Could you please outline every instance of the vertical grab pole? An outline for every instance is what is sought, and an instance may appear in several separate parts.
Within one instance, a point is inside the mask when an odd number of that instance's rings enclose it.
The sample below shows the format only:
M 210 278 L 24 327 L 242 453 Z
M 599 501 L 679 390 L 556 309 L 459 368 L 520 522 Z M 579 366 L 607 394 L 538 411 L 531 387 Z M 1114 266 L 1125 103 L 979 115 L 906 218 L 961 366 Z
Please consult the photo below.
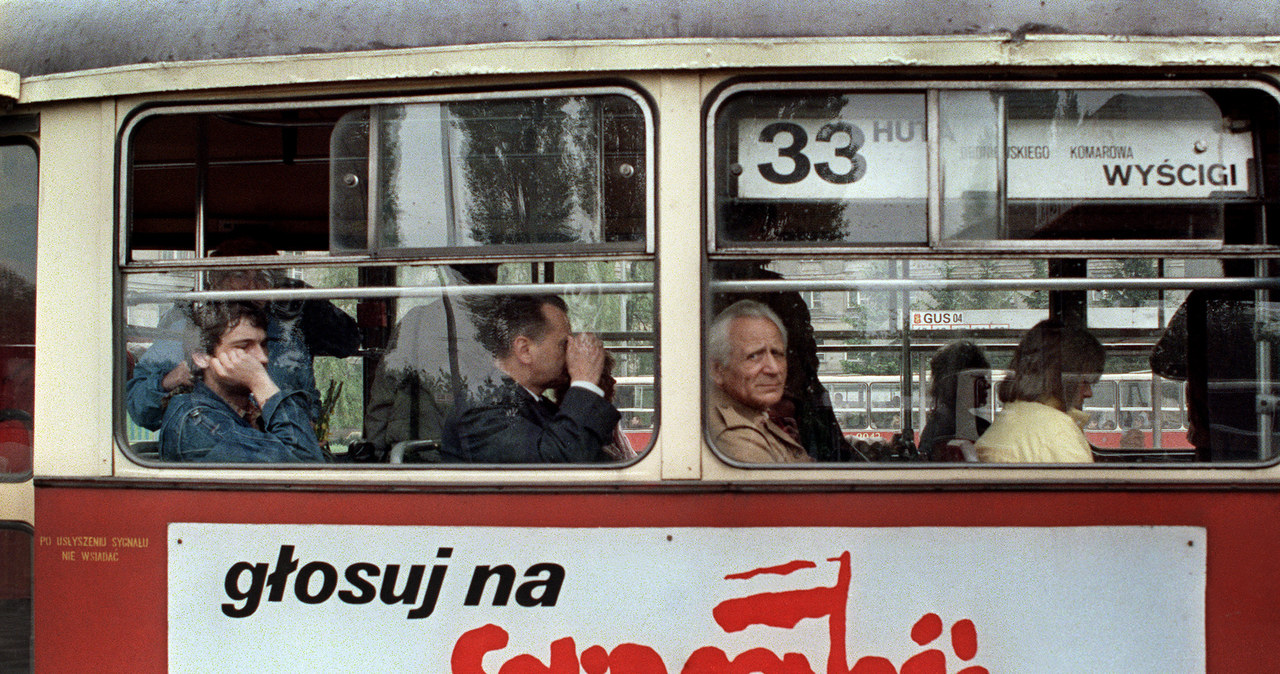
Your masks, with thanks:
M 1268 291 L 1259 287 L 1255 292 L 1254 330 L 1257 353 L 1257 392 L 1255 396 L 1258 415 L 1259 445 L 1259 459 L 1265 461 L 1273 457 L 1273 448 L 1276 406 L 1276 397 L 1272 392 L 1272 365 L 1271 342 L 1273 329 L 1270 325 L 1272 321 L 1266 300 Z M 1256 261 L 1254 274 L 1255 278 L 1266 274 L 1265 261 Z
M 1153 449 L 1163 449 L 1163 419 L 1164 405 L 1163 394 L 1164 388 L 1161 384 L 1159 376 L 1153 370 L 1151 378 L 1151 397 L 1153 412 L 1152 420 L 1153 438 Z M 1165 312 L 1164 308 L 1165 292 L 1162 286 L 1157 292 L 1157 331 L 1162 333 L 1165 328 Z M 1164 258 L 1157 258 L 1156 263 L 1156 278 L 1163 278 L 1165 274 Z
M 913 411 L 911 350 L 910 327 L 910 290 L 902 289 L 900 300 L 900 318 L 902 335 L 901 362 L 902 413 L 903 419 L 901 430 L 904 447 L 909 447 L 913 455 L 915 450 L 912 416 Z M 900 263 L 901 278 L 906 279 L 910 277 L 909 266 L 909 261 L 903 259 Z
M 197 122 L 196 157 L 196 202 L 194 242 L 193 248 L 196 259 L 201 259 L 206 256 L 205 244 L 206 236 L 206 199 L 208 176 L 208 120 L 206 116 L 200 115 Z M 206 272 L 197 270 L 193 286 L 198 289 L 205 288 Z

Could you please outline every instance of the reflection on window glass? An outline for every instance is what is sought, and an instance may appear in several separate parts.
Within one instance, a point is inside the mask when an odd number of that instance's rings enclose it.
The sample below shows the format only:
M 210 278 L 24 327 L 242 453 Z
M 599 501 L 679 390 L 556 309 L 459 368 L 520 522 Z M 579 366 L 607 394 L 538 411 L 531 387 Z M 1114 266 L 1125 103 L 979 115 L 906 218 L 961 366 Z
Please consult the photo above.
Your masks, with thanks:
M 744 94 L 727 100 L 717 113 L 716 127 L 718 240 L 723 244 L 781 242 L 916 243 L 926 242 L 927 151 L 924 95 L 917 93 L 838 93 L 817 91 L 790 94 Z
M 654 265 L 650 249 L 650 128 L 634 96 L 602 93 L 450 102 L 167 113 L 155 110 L 131 126 L 127 263 L 123 269 L 125 298 L 123 431 L 135 456 L 150 461 L 197 463 L 623 464 L 646 450 L 655 430 Z M 173 180 L 190 186 L 166 191 Z
M 22 474 L 30 472 L 32 463 L 32 416 L 34 397 L 34 328 L 35 310 L 37 159 L 34 149 L 27 144 L 0 144 L 0 286 L 0 309 L 5 317 L 0 333 L 0 467 L 0 473 Z
M 1258 195 L 1254 149 L 1258 130 L 1275 119 L 1276 101 L 1257 91 L 1212 92 L 1192 90 L 1038 90 L 1030 91 L 943 91 L 940 99 L 944 240 L 1091 239 L 1223 239 L 1228 228 L 1252 228 L 1261 212 L 1250 200 Z
M 939 113 L 943 139 L 940 143 L 942 155 L 943 228 L 944 238 L 987 239 L 1003 239 L 999 226 L 1001 220 L 999 195 L 1000 175 L 1000 94 L 986 91 L 950 91 L 942 93 Z
M 1259 142 L 1277 123 L 1277 101 L 1263 90 L 1251 89 L 1080 89 L 940 90 L 937 107 L 939 139 L 927 138 L 926 94 L 914 92 L 839 91 L 835 89 L 731 93 L 715 109 L 714 167 L 717 247 L 767 243 L 928 244 L 928 194 L 939 193 L 941 237 L 931 243 L 1037 240 L 1137 240 L 1249 242 L 1263 222 Z M 940 184 L 935 186 L 927 168 L 931 144 L 938 146 Z
M 1089 324 L 1090 329 L 1157 328 L 1165 325 L 1187 296 L 1186 290 L 1163 290 L 1156 288 L 1113 288 L 1088 292 Z M 1087 277 L 1108 279 L 1153 279 L 1162 277 L 1177 278 L 1202 278 L 1206 276 L 1222 276 L 1214 267 L 1202 261 L 1173 259 L 1128 258 L 1121 260 L 1090 260 L 1087 266 Z
M 306 463 L 390 461 L 413 463 L 588 463 L 630 459 L 649 446 L 655 419 L 652 292 L 615 292 L 610 286 L 652 283 L 652 264 L 644 261 L 556 263 L 557 282 L 576 289 L 561 295 L 486 293 L 497 284 L 530 284 L 531 266 L 523 263 L 386 268 L 312 267 L 301 270 L 220 269 L 206 273 L 210 289 L 227 290 L 238 284 L 257 293 L 313 287 L 340 294 L 360 277 L 368 288 L 385 283 L 386 298 L 362 300 L 332 300 L 162 301 L 192 289 L 190 272 L 139 274 L 127 276 L 132 366 L 124 397 L 130 438 L 142 456 L 165 461 L 236 463 Z M 606 352 L 603 369 L 587 375 L 590 387 L 571 387 L 570 373 L 581 375 L 573 348 L 565 350 L 567 330 L 593 335 L 585 346 Z M 571 445 L 549 436 L 539 443 L 526 442 L 537 434 L 511 420 L 521 412 L 570 428 L 557 430 L 582 441 Z M 557 405 L 577 405 L 579 418 L 563 419 L 553 413 Z M 258 362 L 256 368 L 237 364 L 237 358 Z M 265 376 L 267 389 L 255 388 Z
M 953 340 L 972 339 L 976 330 L 994 351 L 1048 315 L 1046 294 L 1038 291 L 993 291 L 974 286 L 954 289 L 908 290 L 911 282 L 960 281 L 1044 277 L 1047 267 L 1044 260 L 787 259 L 767 263 L 746 260 L 718 261 L 713 265 L 716 281 L 737 282 L 743 289 L 713 294 L 712 309 L 716 315 L 740 300 L 752 300 L 768 307 L 779 319 L 786 337 L 785 384 L 779 404 L 751 408 L 752 400 L 715 381 L 717 353 L 709 352 L 713 394 L 720 401 L 720 410 L 710 410 L 712 416 L 736 413 L 747 420 L 749 408 L 774 415 L 769 421 L 756 420 L 757 432 L 767 438 L 770 428 L 783 444 L 781 433 L 797 439 L 811 459 L 822 462 L 892 461 L 934 458 L 932 450 L 915 445 L 922 433 L 949 441 L 957 424 L 973 433 L 990 419 L 990 367 L 980 347 L 974 346 L 941 364 L 947 384 L 936 388 L 929 368 L 932 353 Z M 751 282 L 783 279 L 831 284 L 832 292 L 855 284 L 857 303 L 830 303 L 831 311 L 812 311 L 812 297 L 828 293 L 751 291 Z M 721 368 L 738 356 L 733 347 L 747 347 L 726 332 L 727 346 L 720 348 Z M 958 387 L 968 416 L 930 414 L 937 404 L 954 413 Z M 765 382 L 767 373 L 750 373 Z
M 396 326 L 373 376 L 365 417 L 367 432 L 362 450 L 397 461 L 444 463 L 585 463 L 627 460 L 643 451 L 652 435 L 655 404 L 653 393 L 652 294 L 608 294 L 610 284 L 653 280 L 649 263 L 615 262 L 558 263 L 554 268 L 557 282 L 577 284 L 588 290 L 562 295 L 468 294 L 467 287 L 529 282 L 532 270 L 528 265 L 469 264 L 408 271 L 424 286 L 452 288 L 456 293 L 395 301 Z M 570 386 L 569 373 L 577 371 L 576 347 L 564 350 L 565 329 L 590 335 L 606 352 L 602 370 L 588 375 L 599 391 Z M 577 418 L 539 419 L 555 406 L 533 395 L 550 398 Z M 557 429 L 565 438 L 552 437 L 549 432 Z M 409 286 L 408 278 L 401 276 L 400 286 Z
M 421 248 L 486 245 L 639 242 L 645 238 L 645 195 L 644 119 L 636 102 L 622 96 L 575 96 L 466 103 L 381 106 L 350 114 L 339 123 L 334 147 L 351 149 L 344 159 L 354 171 L 335 174 L 335 243 L 339 248 Z M 361 191 L 365 178 L 359 171 L 372 155 L 375 168 L 367 213 L 362 200 L 343 196 Z
M 321 392 L 322 377 L 335 367 L 321 358 L 341 359 L 356 355 L 361 342 L 356 319 L 338 303 L 318 299 L 304 300 L 284 297 L 273 301 L 135 302 L 128 311 L 131 364 L 125 399 L 131 438 L 147 442 L 146 449 L 167 460 L 235 462 L 258 461 L 324 461 L 328 458 L 316 436 L 326 436 L 341 390 L 329 385 Z M 214 291 L 264 291 L 308 288 L 308 278 L 330 286 L 343 286 L 344 269 L 308 269 L 309 274 L 263 268 L 224 268 L 203 272 L 205 288 Z M 193 290 L 192 272 L 137 274 L 127 277 L 126 290 L 139 298 Z M 214 255 L 273 254 L 255 241 L 233 238 L 215 250 Z

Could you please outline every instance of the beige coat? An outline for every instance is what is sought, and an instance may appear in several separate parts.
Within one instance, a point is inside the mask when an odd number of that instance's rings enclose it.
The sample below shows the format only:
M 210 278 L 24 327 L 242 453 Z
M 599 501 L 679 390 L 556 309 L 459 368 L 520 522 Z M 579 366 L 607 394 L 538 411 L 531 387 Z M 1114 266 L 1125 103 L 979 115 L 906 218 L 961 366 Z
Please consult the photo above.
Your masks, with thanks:
M 709 410 L 709 426 L 714 445 L 726 458 L 749 463 L 775 463 L 812 462 L 812 458 L 799 443 L 777 424 L 769 420 L 767 414 L 753 409 L 731 398 L 713 386 Z

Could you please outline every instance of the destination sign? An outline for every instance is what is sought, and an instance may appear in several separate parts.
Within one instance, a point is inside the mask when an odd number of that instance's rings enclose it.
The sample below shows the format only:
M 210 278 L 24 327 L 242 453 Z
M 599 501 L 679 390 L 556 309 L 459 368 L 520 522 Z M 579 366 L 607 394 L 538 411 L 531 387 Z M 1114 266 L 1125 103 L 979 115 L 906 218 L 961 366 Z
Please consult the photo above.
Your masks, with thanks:
M 738 124 L 737 181 L 739 197 L 773 199 L 925 199 L 927 192 L 927 154 L 924 97 L 917 94 L 848 96 L 839 118 L 742 119 Z
M 1008 199 L 1204 199 L 1229 194 L 1244 196 L 1257 194 L 1250 173 L 1254 142 L 1252 132 L 1225 130 L 1220 120 L 1192 119 L 1166 120 L 1086 120 L 1079 123 L 1026 119 L 1008 121 L 1004 149 Z M 918 96 L 890 95 L 886 105 L 865 111 L 845 109 L 839 118 L 745 119 L 738 121 L 737 160 L 732 168 L 738 197 L 754 199 L 819 200 L 925 200 L 928 195 L 928 145 L 923 108 L 911 109 Z M 942 167 L 949 194 L 996 191 L 998 146 L 989 144 L 960 144 L 976 137 L 990 143 L 998 134 L 969 134 L 964 142 L 951 138 L 943 124 Z
M 1052 124 L 1042 121 L 1009 121 L 1007 156 L 1008 190 L 1011 199 L 1102 198 L 1152 199 L 1181 198 L 1207 198 L 1220 193 L 1254 194 L 1249 168 L 1253 155 L 1253 138 L 1251 132 L 1231 133 L 1201 120 L 1154 121 L 1150 120 L 1112 120 L 1076 125 Z

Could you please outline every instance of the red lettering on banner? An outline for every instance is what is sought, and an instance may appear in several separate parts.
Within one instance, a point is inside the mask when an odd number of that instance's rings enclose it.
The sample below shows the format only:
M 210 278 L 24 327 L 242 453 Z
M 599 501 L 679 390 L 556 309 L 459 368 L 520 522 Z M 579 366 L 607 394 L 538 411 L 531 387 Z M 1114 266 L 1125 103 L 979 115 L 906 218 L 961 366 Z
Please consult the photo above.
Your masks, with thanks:
M 849 668 L 846 638 L 848 600 L 851 581 L 851 557 L 847 551 L 826 561 L 838 563 L 837 580 L 832 586 L 763 593 L 725 600 L 712 608 L 713 619 L 727 633 L 737 632 L 756 625 L 792 630 L 801 620 L 827 618 L 829 641 L 826 674 L 947 674 L 945 652 L 933 647 L 908 658 L 899 669 L 886 657 L 864 656 Z M 529 653 L 512 656 L 497 670 L 497 674 L 669 674 L 665 663 L 652 647 L 626 642 L 609 651 L 598 645 L 589 646 L 579 657 L 574 640 L 567 636 L 550 644 L 548 665 Z M 706 645 L 694 651 L 685 662 L 680 674 L 815 674 L 806 656 L 798 653 L 777 654 L 763 647 L 749 649 L 731 658 L 720 648 Z M 500 626 L 489 624 L 463 633 L 456 642 L 451 657 L 452 674 L 486 674 L 482 664 L 485 654 L 507 647 L 510 634 Z M 973 660 L 978 650 L 976 628 L 972 621 L 964 618 L 951 626 L 951 648 L 961 661 Z M 909 637 L 920 646 L 926 646 L 942 636 L 945 626 L 940 616 L 928 612 L 913 625 Z M 813 562 L 797 561 L 725 576 L 726 580 L 748 579 L 761 574 L 787 575 L 801 569 L 817 568 Z M 989 674 L 983 666 L 968 666 L 955 674 Z
M 582 663 L 584 674 L 667 674 L 667 669 L 660 655 L 650 647 L 638 644 L 624 643 L 607 652 L 600 646 L 592 646 L 583 652 Z
M 774 653 L 763 648 L 749 649 L 730 661 L 724 651 L 715 647 L 703 647 L 694 652 L 685 664 L 681 674 L 814 674 L 807 660 L 802 654 L 789 653 L 780 658 Z
M 951 638 L 953 649 L 958 657 L 966 661 L 973 659 L 977 652 L 977 638 L 975 625 L 971 620 L 965 619 L 958 622 L 952 627 Z
M 897 669 L 893 666 L 892 662 L 885 658 L 876 656 L 868 656 L 860 659 L 856 662 L 850 674 L 898 674 Z
M 550 647 L 550 665 L 545 665 L 534 656 L 526 654 L 517 656 L 504 664 L 498 674 L 579 674 L 580 670 L 575 644 L 572 638 L 566 637 L 553 642 Z
M 912 628 L 911 637 L 918 644 L 923 646 L 937 638 L 942 634 L 943 626 L 941 618 L 935 614 L 930 613 L 922 616 Z
M 747 572 L 725 575 L 726 580 L 744 579 L 749 579 L 758 575 L 767 574 L 786 575 L 796 570 L 814 568 L 817 566 L 814 562 L 800 560 L 777 566 L 755 569 Z
M 490 624 L 469 631 L 461 635 L 456 642 L 451 657 L 451 674 L 485 674 L 481 664 L 485 653 L 505 648 L 510 637 L 505 630 L 495 625 Z

